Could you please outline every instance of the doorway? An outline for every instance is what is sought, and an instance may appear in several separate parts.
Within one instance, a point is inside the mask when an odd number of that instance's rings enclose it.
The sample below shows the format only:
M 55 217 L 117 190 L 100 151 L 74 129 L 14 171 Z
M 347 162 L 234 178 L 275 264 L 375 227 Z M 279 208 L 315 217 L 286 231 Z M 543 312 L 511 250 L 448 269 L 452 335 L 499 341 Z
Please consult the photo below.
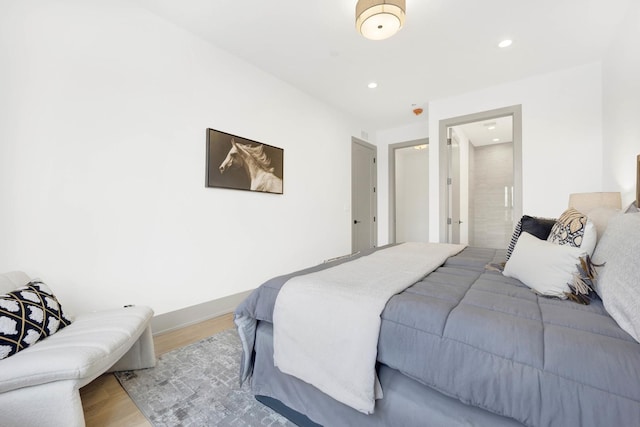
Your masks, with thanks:
M 391 243 L 412 241 L 423 242 L 429 242 L 429 149 L 428 138 L 412 141 L 389 145 L 389 239 Z
M 376 146 L 352 137 L 352 249 L 353 253 L 366 249 L 377 247 L 377 165 L 376 161 L 377 151 Z
M 518 105 L 495 110 L 440 121 L 441 159 L 441 216 L 441 241 L 467 244 L 478 247 L 507 248 L 515 221 L 522 216 L 521 109 Z

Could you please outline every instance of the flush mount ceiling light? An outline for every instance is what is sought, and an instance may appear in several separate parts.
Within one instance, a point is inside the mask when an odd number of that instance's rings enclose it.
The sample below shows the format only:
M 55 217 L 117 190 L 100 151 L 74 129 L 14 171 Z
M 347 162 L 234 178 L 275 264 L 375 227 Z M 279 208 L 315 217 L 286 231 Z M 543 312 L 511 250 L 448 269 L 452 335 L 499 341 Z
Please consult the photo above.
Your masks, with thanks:
M 495 130 L 496 128 L 496 122 L 487 122 L 483 124 L 488 130 Z
M 374 89 L 378 87 L 376 86 L 378 86 L 376 82 L 370 82 L 367 86 L 369 87 L 367 88 Z
M 356 7 L 356 28 L 364 37 L 373 40 L 382 40 L 392 36 L 404 26 L 406 4 L 405 0 L 358 0 Z
M 497 45 L 501 48 L 505 48 L 511 46 L 513 42 L 509 39 L 504 39 L 506 40 L 503 40 Z

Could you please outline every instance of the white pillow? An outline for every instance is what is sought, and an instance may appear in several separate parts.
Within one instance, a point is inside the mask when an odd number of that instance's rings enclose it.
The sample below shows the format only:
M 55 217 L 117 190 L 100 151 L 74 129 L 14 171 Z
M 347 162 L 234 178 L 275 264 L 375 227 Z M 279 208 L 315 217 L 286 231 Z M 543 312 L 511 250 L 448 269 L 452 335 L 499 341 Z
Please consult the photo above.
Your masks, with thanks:
M 562 298 L 566 298 L 565 293 L 570 292 L 568 284 L 573 281 L 573 274 L 577 272 L 577 266 L 580 257 L 585 255 L 586 250 L 568 245 L 560 245 L 536 238 L 527 232 L 523 232 L 519 238 L 512 254 L 505 266 L 503 274 L 508 277 L 516 278 L 540 294 Z
M 594 263 L 606 263 L 600 270 L 596 290 L 600 296 L 607 311 L 620 327 L 632 336 L 636 341 L 640 342 L 640 213 L 621 214 L 610 219 L 609 223 L 596 248 L 593 259 Z
M 596 246 L 598 237 L 597 228 L 594 222 L 588 217 L 581 246 L 580 247 L 584 252 L 590 256 L 592 255 Z

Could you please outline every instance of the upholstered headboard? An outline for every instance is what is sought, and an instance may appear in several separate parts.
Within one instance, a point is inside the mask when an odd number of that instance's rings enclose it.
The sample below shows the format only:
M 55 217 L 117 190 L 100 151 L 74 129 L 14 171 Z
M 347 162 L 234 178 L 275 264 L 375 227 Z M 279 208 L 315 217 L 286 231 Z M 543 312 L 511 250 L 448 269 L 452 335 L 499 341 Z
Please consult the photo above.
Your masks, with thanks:
M 573 208 L 588 216 L 595 226 L 598 240 L 602 236 L 610 218 L 621 210 L 622 204 L 620 192 L 592 192 L 590 193 L 575 193 L 570 195 L 568 207 Z
M 592 192 L 588 193 L 576 193 L 570 194 L 568 207 L 572 207 L 585 214 L 598 208 L 604 208 L 620 210 L 622 206 L 621 196 L 621 192 Z

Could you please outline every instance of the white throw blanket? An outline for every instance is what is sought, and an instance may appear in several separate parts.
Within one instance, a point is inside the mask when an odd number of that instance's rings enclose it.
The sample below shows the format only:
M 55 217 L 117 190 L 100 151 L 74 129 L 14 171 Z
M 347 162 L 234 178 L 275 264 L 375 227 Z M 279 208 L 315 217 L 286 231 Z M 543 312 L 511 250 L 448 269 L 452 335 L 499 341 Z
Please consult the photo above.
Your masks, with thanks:
M 449 256 L 455 255 L 463 249 L 464 245 L 429 243 L 407 243 L 378 251 L 370 255 L 321 271 L 292 278 L 282 287 L 276 300 L 273 317 L 274 327 L 274 364 L 283 372 L 296 377 L 314 386 L 335 399 L 364 413 L 373 413 L 376 399 L 382 397 L 375 369 L 378 339 L 381 321 L 380 316 L 388 300 L 443 264 Z

